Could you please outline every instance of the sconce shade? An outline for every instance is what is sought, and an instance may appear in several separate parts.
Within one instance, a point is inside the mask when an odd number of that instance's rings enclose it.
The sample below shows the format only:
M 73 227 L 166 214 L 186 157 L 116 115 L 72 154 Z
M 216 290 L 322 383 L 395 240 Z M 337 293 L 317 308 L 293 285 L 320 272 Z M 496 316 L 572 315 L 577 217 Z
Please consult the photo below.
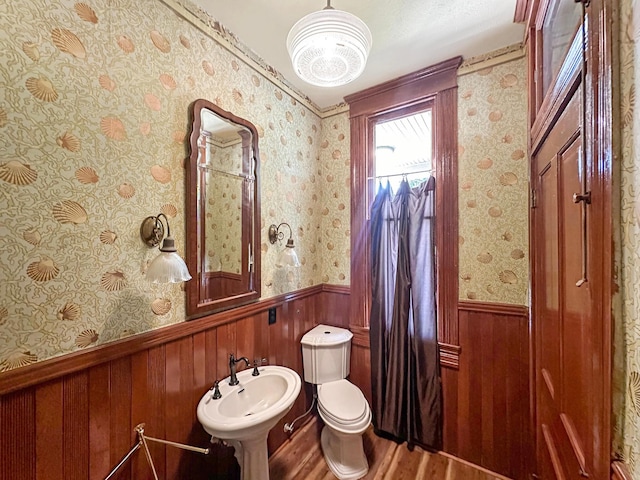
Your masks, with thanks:
M 156 217 L 147 217 L 141 226 L 141 238 L 149 246 L 157 246 L 164 233 L 164 229 L 159 217 L 164 217 L 167 224 L 167 235 L 162 241 L 162 245 L 160 248 L 160 253 L 148 266 L 145 276 L 147 280 L 156 283 L 177 283 L 189 280 L 192 278 L 184 261 L 177 253 L 174 240 L 171 236 L 168 220 L 164 214 L 160 214 Z
M 304 81 L 316 86 L 329 87 L 344 85 L 356 79 L 364 70 L 372 42 L 371 32 L 365 23 L 357 17 L 347 12 L 334 9 L 329 4 L 325 9 L 309 14 L 298 21 L 289 32 L 286 44 L 296 74 Z
M 300 267 L 301 265 L 298 258 L 297 254 L 295 250 L 293 241 L 290 237 L 287 242 L 286 248 L 280 252 L 277 258 L 276 262 L 276 266 L 279 267 L 285 266 Z
M 284 232 L 281 231 L 280 227 L 285 226 L 289 227 L 290 235 L 287 241 L 285 249 L 279 253 L 276 259 L 276 267 L 288 266 L 299 267 L 301 266 L 296 252 L 295 251 L 293 239 L 293 232 L 289 224 L 284 222 L 277 226 L 273 224 L 269 226 L 268 233 L 270 243 L 274 244 L 279 241 L 281 242 L 284 238 Z

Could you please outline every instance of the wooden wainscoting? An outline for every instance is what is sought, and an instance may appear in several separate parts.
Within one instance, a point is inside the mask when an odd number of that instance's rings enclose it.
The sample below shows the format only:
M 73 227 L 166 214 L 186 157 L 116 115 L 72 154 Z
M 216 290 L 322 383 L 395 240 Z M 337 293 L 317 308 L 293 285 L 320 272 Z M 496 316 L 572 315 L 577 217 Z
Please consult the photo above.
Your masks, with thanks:
M 528 308 L 520 306 L 464 301 L 459 301 L 458 312 L 459 345 L 439 344 L 443 390 L 444 416 L 444 451 L 465 460 L 516 480 L 528 479 L 529 459 L 533 456 L 529 409 L 529 351 Z M 368 328 L 350 325 L 354 338 L 352 349 L 351 380 L 361 388 L 369 400 L 371 399 L 370 358 Z
M 372 401 L 371 378 L 371 366 L 370 345 L 369 328 L 355 325 L 350 325 L 350 329 L 354 336 L 352 342 L 350 373 L 350 381 L 359 387 L 365 396 L 370 405 Z
M 528 461 L 533 455 L 530 417 L 528 308 L 520 306 L 464 301 L 459 301 L 459 341 L 460 353 L 458 370 L 442 368 L 445 418 L 444 427 L 444 450 L 461 458 L 516 480 L 528 479 L 529 469 Z
M 196 407 L 200 398 L 215 380 L 228 375 L 228 353 L 234 353 L 251 358 L 267 358 L 269 363 L 289 366 L 302 375 L 301 336 L 319 322 L 348 327 L 349 288 L 344 287 L 316 286 L 259 302 L 212 316 L 159 329 L 116 342 L 0 374 L 0 479 L 43 480 L 104 478 L 137 441 L 133 428 L 142 421 L 146 424 L 145 433 L 150 436 L 198 446 L 209 446 L 209 438 L 196 419 Z M 150 442 L 151 453 L 160 478 L 196 480 L 237 477 L 238 469 L 231 448 L 215 445 L 213 454 L 205 456 Z M 273 429 L 269 439 L 269 450 L 274 451 L 286 440 L 281 425 L 303 413 L 311 403 L 311 390 L 303 387 L 303 392 L 288 415 Z M 118 480 L 151 478 L 150 470 L 142 453 L 137 451 L 118 476 Z M 273 306 L 278 310 L 276 323 L 269 326 L 267 310 Z

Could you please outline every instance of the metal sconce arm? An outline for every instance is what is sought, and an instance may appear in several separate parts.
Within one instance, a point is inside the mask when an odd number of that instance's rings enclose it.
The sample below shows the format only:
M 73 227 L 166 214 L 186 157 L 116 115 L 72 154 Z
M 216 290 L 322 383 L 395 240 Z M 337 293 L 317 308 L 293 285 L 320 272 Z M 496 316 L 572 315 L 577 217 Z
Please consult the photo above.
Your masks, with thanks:
M 282 241 L 284 238 L 284 232 L 280 231 L 280 227 L 285 226 L 289 228 L 290 233 L 289 240 L 292 240 L 292 229 L 288 223 L 283 222 L 276 226 L 275 224 L 270 225 L 268 233 L 269 240 L 271 244 L 275 244 L 277 240 L 278 241 Z
M 171 239 L 171 243 L 173 243 L 170 232 L 170 227 L 168 219 L 165 214 L 160 213 L 156 216 L 150 216 L 145 218 L 142 223 L 140 229 L 140 236 L 144 243 L 150 247 L 157 247 L 164 238 L 164 225 L 160 218 L 163 217 L 167 227 L 167 232 L 166 239 Z M 170 250 L 163 250 L 165 246 L 163 241 L 163 246 L 160 251 L 172 251 Z

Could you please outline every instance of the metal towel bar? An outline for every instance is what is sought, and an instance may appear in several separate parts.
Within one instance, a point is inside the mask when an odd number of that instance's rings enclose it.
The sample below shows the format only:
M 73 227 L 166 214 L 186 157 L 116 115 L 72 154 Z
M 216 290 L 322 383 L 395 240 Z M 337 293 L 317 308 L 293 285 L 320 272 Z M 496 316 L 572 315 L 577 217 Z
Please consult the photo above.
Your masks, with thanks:
M 142 447 L 149 465 L 152 471 L 155 480 L 159 480 L 148 446 L 147 441 L 151 441 L 168 445 L 186 450 L 204 454 L 207 454 L 211 451 L 207 448 L 201 448 L 156 438 L 147 436 L 144 433 L 145 424 L 140 422 L 134 429 L 138 436 L 138 441 L 131 449 L 105 478 L 105 480 L 110 480 L 122 466 L 126 463 L 136 450 Z

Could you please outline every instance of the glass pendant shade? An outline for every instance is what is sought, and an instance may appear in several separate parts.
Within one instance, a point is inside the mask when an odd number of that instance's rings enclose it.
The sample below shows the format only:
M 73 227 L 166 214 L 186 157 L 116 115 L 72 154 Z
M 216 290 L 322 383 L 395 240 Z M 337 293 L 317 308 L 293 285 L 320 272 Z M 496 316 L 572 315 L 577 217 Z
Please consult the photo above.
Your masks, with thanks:
M 276 262 L 276 266 L 279 267 L 285 266 L 300 267 L 301 265 L 294 247 L 293 241 L 290 237 L 287 242 L 286 248 L 280 252 L 277 258 Z
M 189 280 L 192 278 L 184 261 L 177 253 L 174 245 L 174 241 L 171 237 L 167 237 L 163 241 L 162 247 L 160 249 L 160 253 L 150 264 L 146 272 L 146 279 L 154 283 L 177 283 Z
M 313 85 L 328 87 L 344 85 L 356 79 L 364 70 L 372 42 L 372 37 L 369 29 L 365 23 L 357 17 L 347 12 L 328 7 L 320 11 L 309 14 L 298 21 L 289 32 L 287 39 L 287 47 L 295 72 L 301 79 Z

